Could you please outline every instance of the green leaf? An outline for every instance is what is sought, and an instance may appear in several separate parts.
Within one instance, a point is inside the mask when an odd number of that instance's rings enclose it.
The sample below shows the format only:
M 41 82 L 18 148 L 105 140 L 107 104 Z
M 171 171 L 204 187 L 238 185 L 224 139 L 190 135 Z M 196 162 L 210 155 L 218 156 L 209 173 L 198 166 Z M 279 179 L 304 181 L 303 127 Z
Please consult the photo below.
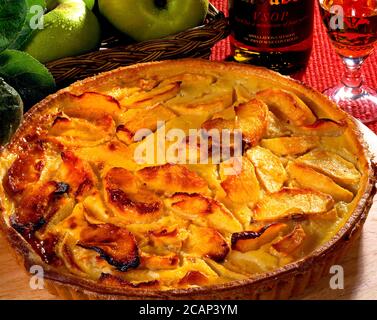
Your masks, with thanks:
M 0 77 L 4 77 L 5 81 L 17 90 L 21 96 L 27 109 L 28 108 L 46 96 L 54 91 L 55 87 L 55 82 L 52 76 L 45 66 L 28 54 L 27 53 L 14 50 L 6 50 L 0 54 Z
M 25 22 L 27 13 L 27 8 L 25 0 L 0 0 L 0 52 L 4 50 L 14 41 L 21 30 Z
M 21 121 L 23 113 L 23 106 L 21 98 L 14 88 L 10 86 L 0 77 L 0 146 L 7 143 L 18 127 Z
M 46 7 L 46 3 L 45 0 L 23 0 L 26 2 L 27 10 L 27 15 L 24 23 L 22 28 L 15 39 L 10 45 L 8 48 L 17 50 L 19 49 L 23 49 L 33 32 L 38 32 L 38 30 L 33 30 L 30 25 L 31 19 L 33 19 L 37 13 L 36 12 L 31 10 L 34 6 L 40 6 L 42 11 L 44 11 Z

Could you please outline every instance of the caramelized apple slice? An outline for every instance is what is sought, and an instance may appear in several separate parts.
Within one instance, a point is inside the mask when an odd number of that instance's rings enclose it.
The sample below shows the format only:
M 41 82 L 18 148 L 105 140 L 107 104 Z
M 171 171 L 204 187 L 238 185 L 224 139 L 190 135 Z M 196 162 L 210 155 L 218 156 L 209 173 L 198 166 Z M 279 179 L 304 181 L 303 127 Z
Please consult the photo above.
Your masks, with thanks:
M 178 192 L 183 192 L 192 193 L 197 192 L 205 194 L 209 193 L 207 181 L 200 177 L 198 174 L 182 165 L 177 165 L 165 164 L 167 165 L 152 167 L 148 167 L 138 171 L 137 175 L 147 186 L 149 188 L 156 191 L 170 194 Z
M 207 284 L 208 284 L 209 280 L 208 276 L 204 274 L 199 271 L 188 271 L 184 277 L 179 281 L 179 285 L 186 286 L 193 286 L 191 285 L 203 286 Z
M 268 108 L 266 104 L 260 100 L 254 99 L 235 107 L 235 111 L 237 118 L 237 128 L 242 131 L 243 140 L 248 144 L 253 146 L 258 144 L 261 138 L 264 136 L 267 129 L 268 121 Z
M 86 249 L 93 250 L 100 254 L 101 257 L 106 260 L 109 264 L 114 266 L 120 271 L 124 272 L 131 268 L 136 268 L 140 263 L 137 245 L 133 235 L 127 230 L 108 224 L 102 224 L 104 225 L 88 226 L 81 231 L 80 238 L 78 245 Z
M 159 86 L 149 91 L 135 94 L 120 101 L 121 106 L 127 107 L 129 109 L 142 109 L 147 107 L 151 107 L 159 103 L 162 103 L 176 96 L 180 90 L 181 82 L 174 82 L 163 86 Z
M 222 235 L 217 231 L 213 228 L 201 227 L 191 224 L 189 228 L 189 235 L 188 239 L 184 242 L 183 250 L 189 254 L 202 257 L 206 257 L 218 262 L 223 261 L 229 252 L 230 249 L 226 241 Z
M 354 164 L 346 160 L 340 156 L 335 153 L 327 151 L 321 150 L 313 150 L 313 151 L 299 158 L 298 161 L 332 178 L 335 182 L 344 187 L 349 188 L 356 190 L 361 177 L 360 172 L 355 168 Z
M 261 146 L 270 150 L 275 154 L 279 156 L 298 155 L 303 154 L 319 146 L 320 138 L 316 136 L 301 136 L 297 137 L 284 137 L 269 139 L 263 139 L 261 142 Z
M 332 209 L 334 205 L 334 201 L 331 196 L 317 191 L 312 190 L 289 188 L 283 188 L 281 191 L 267 196 L 259 202 L 253 211 L 253 221 L 267 221 L 295 217 L 293 216 L 320 214 L 325 213 Z
M 140 182 L 134 174 L 130 171 L 119 167 L 115 167 L 108 170 L 105 176 L 104 181 L 104 187 L 107 189 L 118 189 L 126 191 L 130 193 L 137 193 L 140 188 Z
M 259 183 L 256 177 L 254 167 L 250 161 L 245 157 L 239 159 L 233 158 L 220 164 L 220 175 L 222 180 L 221 185 L 225 192 L 227 196 L 232 202 L 236 203 L 255 204 L 258 200 L 260 196 L 260 190 Z
M 271 111 L 279 118 L 286 122 L 295 126 L 311 125 L 316 121 L 316 117 L 308 106 L 296 95 L 290 92 L 280 89 L 267 89 L 257 93 L 256 97 L 266 103 Z
M 149 234 L 149 239 L 153 247 L 157 248 L 158 252 L 163 252 L 167 250 L 177 252 L 181 250 L 183 242 L 178 229 L 175 225 L 171 227 L 169 226 L 160 229 L 160 230 L 151 231 Z
M 71 118 L 85 119 L 89 121 L 95 121 L 109 115 L 115 120 L 116 120 L 119 113 L 121 109 L 119 103 L 113 97 L 98 93 L 91 92 L 87 92 L 79 96 L 76 96 L 70 93 L 64 93 L 61 97 L 60 105 L 64 106 L 63 109 L 64 114 Z
M 337 122 L 333 120 L 329 119 L 318 119 L 317 121 L 310 125 L 296 127 L 295 125 L 291 127 L 292 132 L 299 135 L 316 136 L 324 136 L 335 137 L 343 135 L 347 128 L 347 124 L 345 121 Z
M 171 253 L 167 255 L 161 256 L 157 255 L 153 255 L 145 253 L 141 253 L 141 260 L 140 267 L 143 268 L 151 270 L 162 270 L 175 269 L 178 267 L 179 263 L 180 260 L 178 255 L 174 253 Z
M 12 226 L 18 231 L 24 235 L 27 235 L 39 229 L 47 223 L 64 203 L 64 196 L 69 192 L 69 186 L 64 183 L 58 183 L 54 181 L 51 181 L 46 183 L 34 185 L 25 190 L 21 199 L 17 204 L 15 212 L 10 219 Z
M 175 114 L 165 107 L 161 105 L 157 105 L 153 107 L 148 109 L 137 110 L 133 115 L 125 124 L 118 126 L 117 131 L 117 135 L 119 139 L 127 144 L 131 144 L 135 141 L 133 139 L 138 130 L 144 129 L 143 130 L 147 129 L 153 132 L 157 130 L 157 126 L 159 121 L 164 122 L 168 121 L 175 117 Z
M 288 225 L 281 223 L 273 223 L 260 228 L 259 230 L 253 231 L 246 231 L 232 234 L 231 242 L 232 244 L 232 249 L 242 252 L 245 252 L 253 250 L 258 250 L 262 246 L 274 240 Z
M 287 170 L 291 179 L 295 180 L 300 186 L 304 188 L 316 190 L 332 196 L 336 201 L 340 201 L 351 202 L 354 196 L 350 191 L 341 187 L 337 184 L 329 177 L 320 173 L 309 167 L 304 164 L 291 162 L 287 167 Z
M 247 153 L 247 157 L 248 157 L 255 167 L 257 176 L 259 180 L 265 189 L 270 193 L 278 192 L 283 186 L 287 179 L 287 174 L 283 165 L 279 158 L 270 151 L 259 146 L 249 150 Z
M 221 133 L 222 130 L 226 130 L 233 131 L 235 128 L 235 120 L 226 120 L 222 118 L 213 118 L 215 119 L 208 120 L 202 124 L 202 129 L 209 131 L 214 129 L 217 130 Z
M 88 196 L 93 192 L 94 188 L 98 181 L 92 169 L 89 164 L 83 161 L 77 157 L 73 152 L 69 151 L 64 151 L 61 155 L 63 162 L 62 166 L 59 169 L 58 176 L 60 181 L 64 181 L 69 187 L 69 192 L 75 197 L 80 199 L 84 197 Z
M 176 213 L 184 217 L 193 221 L 198 225 L 205 226 L 209 226 L 221 231 L 229 232 L 233 232 L 242 230 L 242 226 L 238 220 L 233 215 L 230 211 L 225 208 L 222 204 L 215 200 L 199 194 L 191 194 L 179 193 L 165 200 L 166 205 L 172 209 Z
M 122 168 L 112 168 L 106 175 L 104 179 L 105 199 L 108 204 L 113 211 L 118 214 L 120 219 L 128 223 L 151 223 L 160 217 L 163 212 L 163 208 L 161 200 L 152 192 L 144 188 L 138 178 L 131 172 Z
M 5 190 L 10 194 L 15 194 L 23 192 L 28 185 L 35 183 L 40 179 L 41 172 L 45 165 L 45 152 L 41 145 L 31 145 L 24 153 L 20 154 L 10 167 L 3 181 L 3 185 Z
M 300 224 L 297 224 L 292 232 L 284 237 L 284 238 L 273 244 L 272 245 L 273 248 L 280 253 L 286 255 L 290 255 L 292 254 L 300 248 L 304 243 L 306 236 L 306 234 L 304 230 Z

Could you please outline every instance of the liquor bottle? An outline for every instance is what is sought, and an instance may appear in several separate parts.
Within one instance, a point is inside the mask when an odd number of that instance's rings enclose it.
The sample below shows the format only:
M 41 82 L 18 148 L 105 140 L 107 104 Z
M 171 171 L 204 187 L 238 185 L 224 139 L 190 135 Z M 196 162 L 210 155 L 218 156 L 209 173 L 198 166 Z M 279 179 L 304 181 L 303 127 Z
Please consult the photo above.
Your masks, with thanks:
M 314 10 L 314 0 L 229 0 L 229 14 L 232 31 L 231 37 L 232 53 L 232 57 L 235 61 L 263 66 L 288 75 L 300 72 L 306 68 L 312 50 L 313 42 Z

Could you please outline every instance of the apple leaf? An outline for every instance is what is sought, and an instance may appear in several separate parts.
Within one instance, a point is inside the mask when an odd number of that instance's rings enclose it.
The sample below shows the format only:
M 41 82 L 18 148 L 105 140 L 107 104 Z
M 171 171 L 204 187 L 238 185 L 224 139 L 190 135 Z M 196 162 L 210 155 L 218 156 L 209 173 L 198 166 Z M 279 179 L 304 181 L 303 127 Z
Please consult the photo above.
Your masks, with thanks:
M 42 99 L 46 96 L 54 91 L 55 87 L 55 82 L 52 76 L 45 66 L 28 54 L 24 52 L 13 50 L 6 50 L 0 54 L 0 77 L 4 78 L 7 83 L 8 83 L 18 91 L 22 98 L 25 105 L 26 109 Z
M 0 0 L 0 52 L 8 48 L 10 44 L 14 41 L 21 30 L 25 22 L 27 14 L 27 8 L 25 0 Z
M 46 7 L 46 3 L 45 0 L 23 0 L 26 2 L 27 10 L 27 15 L 22 28 L 18 34 L 16 38 L 10 45 L 7 49 L 17 49 L 15 50 L 21 49 L 24 47 L 34 31 L 39 31 L 33 29 L 31 24 L 41 12 L 42 15 Z M 35 10 L 35 6 L 39 6 L 40 10 Z

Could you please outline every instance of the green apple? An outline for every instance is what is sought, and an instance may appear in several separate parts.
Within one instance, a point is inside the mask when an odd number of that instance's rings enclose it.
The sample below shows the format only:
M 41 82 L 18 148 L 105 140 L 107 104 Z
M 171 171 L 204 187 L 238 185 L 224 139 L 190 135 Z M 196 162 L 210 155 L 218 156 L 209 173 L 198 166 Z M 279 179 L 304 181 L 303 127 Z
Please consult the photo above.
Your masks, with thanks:
M 25 51 L 41 62 L 45 63 L 65 57 L 78 55 L 89 51 L 97 47 L 100 41 L 100 26 L 96 17 L 87 6 L 83 0 L 47 0 L 47 12 L 44 16 L 44 27 L 40 30 L 36 30 L 26 46 Z
M 95 4 L 95 0 L 84 0 L 84 1 L 89 9 L 92 10 Z
M 204 20 L 208 10 L 209 0 L 113 0 L 99 0 L 98 3 L 101 14 L 106 17 L 113 26 L 138 41 L 160 38 L 200 25 Z

